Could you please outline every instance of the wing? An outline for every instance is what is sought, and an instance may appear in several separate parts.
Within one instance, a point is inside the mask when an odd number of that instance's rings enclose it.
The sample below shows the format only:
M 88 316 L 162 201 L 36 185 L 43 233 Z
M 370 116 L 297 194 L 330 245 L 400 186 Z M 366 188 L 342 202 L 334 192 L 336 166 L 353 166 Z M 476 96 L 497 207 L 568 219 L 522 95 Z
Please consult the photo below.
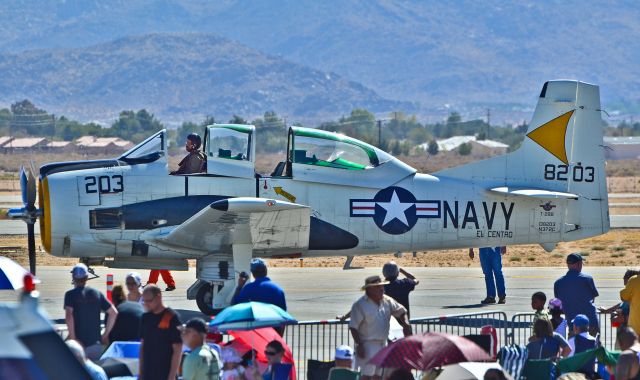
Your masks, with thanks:
M 306 251 L 308 247 L 310 219 L 310 210 L 307 206 L 283 201 L 261 198 L 238 197 L 217 201 L 206 207 L 178 226 L 149 231 L 149 235 L 145 236 L 145 240 L 159 244 L 168 248 L 177 247 L 200 251 L 204 254 L 209 252 L 222 250 L 229 247 L 233 244 L 251 244 L 254 251 L 272 254 L 283 254 Z

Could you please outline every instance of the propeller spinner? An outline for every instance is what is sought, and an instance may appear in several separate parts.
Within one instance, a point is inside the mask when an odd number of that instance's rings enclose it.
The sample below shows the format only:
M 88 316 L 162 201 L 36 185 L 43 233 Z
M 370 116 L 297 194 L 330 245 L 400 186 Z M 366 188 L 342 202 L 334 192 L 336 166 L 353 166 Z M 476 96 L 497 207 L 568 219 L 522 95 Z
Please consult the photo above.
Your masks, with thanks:
M 30 272 L 35 275 L 36 271 L 35 235 L 34 226 L 37 219 L 42 214 L 40 210 L 35 207 L 36 195 L 36 179 L 33 173 L 33 169 L 29 170 L 22 167 L 20 173 L 20 179 L 23 207 L 19 208 L 9 209 L 7 215 L 12 219 L 20 219 L 27 223 L 28 245 L 29 262 L 30 266 Z

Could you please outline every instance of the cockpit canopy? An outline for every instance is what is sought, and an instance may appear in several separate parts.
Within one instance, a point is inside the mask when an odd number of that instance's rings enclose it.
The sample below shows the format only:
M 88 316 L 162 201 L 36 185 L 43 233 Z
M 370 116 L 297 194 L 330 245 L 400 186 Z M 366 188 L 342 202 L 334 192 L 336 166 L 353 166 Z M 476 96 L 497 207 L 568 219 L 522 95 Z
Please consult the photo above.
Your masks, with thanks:
M 290 175 L 296 180 L 350 185 L 383 186 L 415 173 L 414 169 L 378 148 L 353 138 L 339 134 L 322 130 L 298 127 L 291 127 L 289 132 L 288 151 L 288 159 L 291 164 Z
M 291 134 L 292 138 L 291 161 L 294 163 L 350 170 L 364 170 L 374 168 L 394 158 L 382 150 L 360 141 L 346 136 L 325 131 L 298 127 L 291 127 Z
M 118 160 L 122 161 L 130 165 L 133 165 L 154 162 L 162 158 L 162 163 L 166 165 L 166 129 L 163 129 L 143 141 L 130 149 L 119 157 Z
M 251 125 L 227 124 L 214 124 L 207 127 L 205 139 L 206 142 L 205 153 L 207 157 L 207 173 L 212 174 L 237 177 L 253 178 L 255 174 L 254 169 L 254 160 L 255 154 L 254 137 L 255 127 Z

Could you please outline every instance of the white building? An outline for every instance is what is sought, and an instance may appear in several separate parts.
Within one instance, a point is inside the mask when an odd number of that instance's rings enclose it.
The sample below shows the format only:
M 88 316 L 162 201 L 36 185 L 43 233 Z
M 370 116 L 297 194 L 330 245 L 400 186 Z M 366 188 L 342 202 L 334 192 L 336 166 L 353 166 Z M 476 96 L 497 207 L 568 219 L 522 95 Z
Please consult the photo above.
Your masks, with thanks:
M 76 144 L 81 152 L 90 153 L 103 153 L 107 154 L 112 153 L 118 153 L 123 152 L 135 145 L 132 142 L 121 139 L 117 137 L 105 137 L 83 136 L 76 140 Z
M 476 136 L 454 136 L 450 138 L 436 141 L 438 145 L 438 150 L 442 152 L 447 151 L 453 151 L 458 149 L 463 143 L 471 144 L 472 148 L 471 153 L 473 155 L 498 155 L 506 153 L 509 146 L 506 144 L 492 140 L 477 140 Z M 428 143 L 419 145 L 426 151 L 428 147 Z
M 4 151 L 26 151 L 45 148 L 47 143 L 48 142 L 46 138 L 36 137 L 31 137 L 27 138 L 13 138 L 8 142 L 1 146 Z

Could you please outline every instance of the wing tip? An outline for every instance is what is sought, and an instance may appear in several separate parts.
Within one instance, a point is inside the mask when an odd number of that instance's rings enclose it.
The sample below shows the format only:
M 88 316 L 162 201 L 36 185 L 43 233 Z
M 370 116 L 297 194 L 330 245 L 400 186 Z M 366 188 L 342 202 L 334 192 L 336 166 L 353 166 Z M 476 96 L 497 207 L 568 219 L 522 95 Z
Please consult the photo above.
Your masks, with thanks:
M 225 212 L 228 211 L 229 207 L 229 203 L 227 199 L 223 199 L 225 200 L 220 200 L 212 203 L 210 206 L 211 208 L 216 210 Z

